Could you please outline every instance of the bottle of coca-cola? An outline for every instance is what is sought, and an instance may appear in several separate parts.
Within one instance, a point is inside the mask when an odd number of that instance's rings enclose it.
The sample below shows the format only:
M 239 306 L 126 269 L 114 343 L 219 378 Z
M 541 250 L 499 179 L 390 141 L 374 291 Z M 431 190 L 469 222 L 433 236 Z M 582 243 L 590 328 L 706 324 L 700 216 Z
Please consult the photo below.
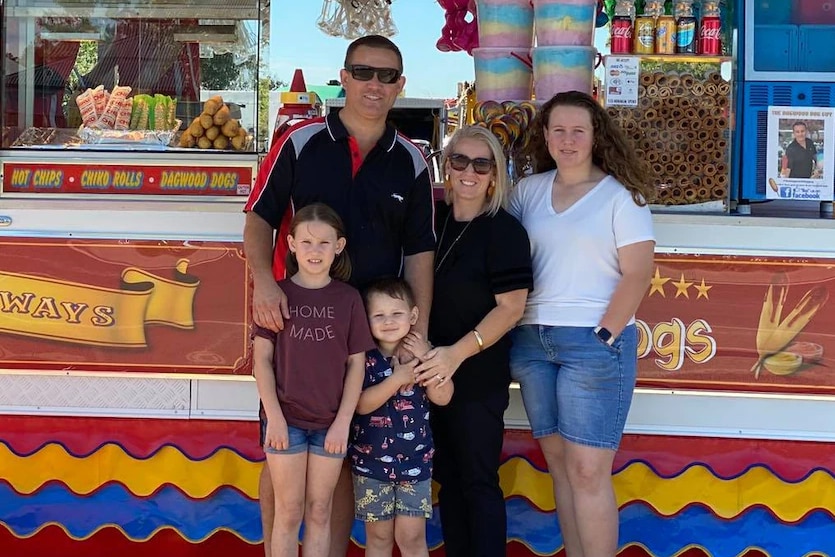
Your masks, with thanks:
M 700 54 L 717 56 L 722 54 L 721 33 L 721 17 L 719 1 L 705 1 L 702 5 L 702 15 L 701 24 L 699 30 L 698 48 Z
M 612 54 L 628 54 L 632 53 L 633 43 L 633 29 L 635 13 L 635 8 L 632 0 L 618 0 L 615 5 L 614 14 L 611 25 L 611 41 L 610 50 Z

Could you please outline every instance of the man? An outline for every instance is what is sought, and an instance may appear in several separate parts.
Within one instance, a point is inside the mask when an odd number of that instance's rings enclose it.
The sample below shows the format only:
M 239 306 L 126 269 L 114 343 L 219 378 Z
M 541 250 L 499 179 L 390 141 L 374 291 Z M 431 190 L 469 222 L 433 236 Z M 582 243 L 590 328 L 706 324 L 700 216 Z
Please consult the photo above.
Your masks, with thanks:
M 281 332 L 289 315 L 286 297 L 274 280 L 284 276 L 287 229 L 293 210 L 315 201 L 330 205 L 344 221 L 348 238 L 347 249 L 353 265 L 351 283 L 360 288 L 379 277 L 403 275 L 414 290 L 420 316 L 415 328 L 425 336 L 431 304 L 434 247 L 432 188 L 428 168 L 420 150 L 386 123 L 388 113 L 406 83 L 402 73 L 402 56 L 397 46 L 385 37 L 374 35 L 360 38 L 349 45 L 340 77 L 345 93 L 345 106 L 338 112 L 293 127 L 273 145 L 261 166 L 254 189 L 246 205 L 244 248 L 253 278 L 253 319 L 257 325 Z M 353 496 L 349 466 L 345 465 L 336 489 L 332 517 L 331 557 L 345 557 L 353 519 Z M 270 540 L 275 512 L 271 479 L 265 464 L 259 485 L 266 556 L 270 557 Z
M 807 138 L 807 126 L 805 122 L 799 121 L 794 123 L 792 127 L 794 140 L 787 146 L 781 176 L 791 178 L 811 178 L 817 166 L 817 155 L 815 146 L 813 142 Z

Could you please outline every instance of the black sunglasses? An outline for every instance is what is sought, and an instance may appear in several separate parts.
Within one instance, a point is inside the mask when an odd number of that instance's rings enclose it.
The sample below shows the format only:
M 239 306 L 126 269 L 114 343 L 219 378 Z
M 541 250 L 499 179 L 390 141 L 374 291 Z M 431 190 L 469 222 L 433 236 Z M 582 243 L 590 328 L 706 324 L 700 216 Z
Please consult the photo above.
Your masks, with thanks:
M 348 65 L 345 69 L 350 72 L 353 79 L 360 81 L 370 81 L 376 73 L 379 81 L 384 84 L 393 84 L 397 82 L 401 75 L 401 70 L 393 68 L 379 68 L 363 65 Z
M 476 174 L 484 175 L 489 174 L 492 170 L 494 166 L 494 159 L 478 158 L 472 159 L 465 155 L 457 153 L 454 153 L 449 156 L 449 161 L 452 168 L 457 171 L 465 171 L 471 163 Z

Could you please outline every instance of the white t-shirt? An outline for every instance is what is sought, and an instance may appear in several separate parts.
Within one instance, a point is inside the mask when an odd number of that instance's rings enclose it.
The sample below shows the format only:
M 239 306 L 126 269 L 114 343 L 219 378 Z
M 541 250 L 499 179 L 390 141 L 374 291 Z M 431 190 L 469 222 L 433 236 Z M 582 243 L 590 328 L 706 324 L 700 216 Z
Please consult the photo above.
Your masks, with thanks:
M 521 323 L 554 326 L 596 326 L 606 311 L 611 297 L 621 278 L 617 249 L 627 245 L 654 239 L 651 212 L 647 206 L 638 206 L 627 189 L 613 177 L 607 176 L 568 209 L 557 214 L 552 205 L 552 185 L 556 174 L 556 170 L 523 178 L 511 194 L 509 212 L 523 224 L 530 238 L 534 276 L 534 290 L 530 293 Z

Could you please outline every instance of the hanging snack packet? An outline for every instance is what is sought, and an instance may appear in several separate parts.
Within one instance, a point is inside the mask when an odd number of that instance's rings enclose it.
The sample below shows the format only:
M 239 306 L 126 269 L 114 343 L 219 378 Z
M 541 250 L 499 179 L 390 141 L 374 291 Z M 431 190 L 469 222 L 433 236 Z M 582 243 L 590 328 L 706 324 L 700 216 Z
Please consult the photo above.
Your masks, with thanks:
M 121 86 L 117 86 L 110 95 L 105 109 L 99 119 L 100 126 L 104 129 L 114 129 L 117 116 L 122 107 L 123 102 L 131 91 L 131 87 Z
M 93 98 L 95 102 L 95 109 L 98 116 L 102 115 L 106 107 L 108 98 L 108 93 L 104 89 L 103 85 L 100 85 L 93 89 Z
M 151 97 L 145 94 L 135 96 L 134 101 L 134 109 L 136 113 L 136 126 L 131 126 L 132 129 L 144 130 L 149 129 L 150 115 Z
M 170 98 L 164 95 L 158 94 L 154 94 L 153 117 L 153 126 L 151 129 L 158 131 L 166 131 L 170 128 L 168 118 Z
M 76 100 L 82 120 L 83 125 L 88 127 L 94 123 L 97 119 L 97 115 L 93 93 L 93 89 L 87 89 L 76 97 Z
M 116 118 L 114 129 L 119 130 L 128 130 L 130 127 L 133 104 L 133 98 L 125 98 L 123 101 Z
M 168 125 L 167 130 L 173 130 L 178 127 L 176 119 L 176 114 L 177 100 L 174 98 L 168 97 L 169 101 L 168 108 Z

